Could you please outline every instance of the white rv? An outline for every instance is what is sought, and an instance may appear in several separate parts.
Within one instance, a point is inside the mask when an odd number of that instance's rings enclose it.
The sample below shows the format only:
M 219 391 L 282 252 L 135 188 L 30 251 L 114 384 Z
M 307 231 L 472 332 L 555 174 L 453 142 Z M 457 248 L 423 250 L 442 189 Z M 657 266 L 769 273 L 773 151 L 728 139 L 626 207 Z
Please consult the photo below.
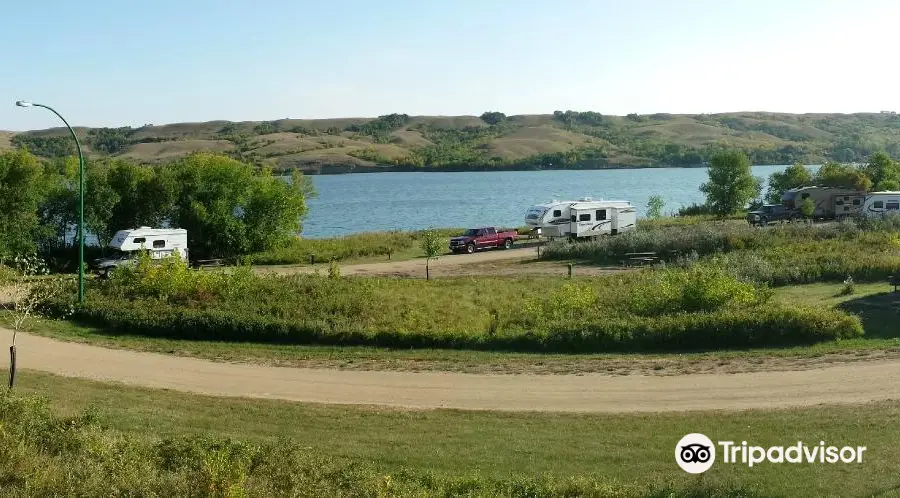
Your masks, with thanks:
M 636 210 L 628 201 L 618 200 L 594 200 L 590 198 L 583 198 L 577 201 L 556 201 L 531 207 L 526 213 L 525 222 L 536 230 L 540 230 L 541 236 L 552 238 L 566 237 L 577 238 L 594 237 L 607 234 L 612 235 L 633 229 L 636 225 Z
M 162 259 L 173 254 L 178 254 L 182 260 L 188 261 L 188 253 L 187 230 L 172 228 L 156 229 L 148 227 L 138 227 L 140 228 L 121 230 L 116 233 L 108 246 L 115 252 L 111 257 L 98 260 L 94 263 L 100 274 L 105 276 L 114 268 L 132 263 L 140 250 L 147 250 L 152 259 Z
M 873 217 L 882 216 L 888 213 L 900 213 L 900 192 L 883 191 L 881 192 L 871 192 L 866 196 L 863 208 L 863 214 L 868 217 Z

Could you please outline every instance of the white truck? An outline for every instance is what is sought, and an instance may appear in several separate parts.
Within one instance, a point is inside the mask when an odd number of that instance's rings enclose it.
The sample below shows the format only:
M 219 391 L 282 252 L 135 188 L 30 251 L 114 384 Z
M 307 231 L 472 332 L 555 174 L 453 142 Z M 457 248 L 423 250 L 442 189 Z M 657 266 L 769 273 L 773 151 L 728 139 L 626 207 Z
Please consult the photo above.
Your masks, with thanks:
M 120 230 L 113 237 L 108 247 L 114 251 L 113 255 L 95 261 L 95 266 L 99 274 L 104 277 L 117 267 L 134 264 L 137 256 L 141 250 L 148 250 L 151 259 L 162 259 L 176 253 L 184 260 L 188 261 L 188 250 L 187 233 L 186 229 L 141 227 L 131 229 Z

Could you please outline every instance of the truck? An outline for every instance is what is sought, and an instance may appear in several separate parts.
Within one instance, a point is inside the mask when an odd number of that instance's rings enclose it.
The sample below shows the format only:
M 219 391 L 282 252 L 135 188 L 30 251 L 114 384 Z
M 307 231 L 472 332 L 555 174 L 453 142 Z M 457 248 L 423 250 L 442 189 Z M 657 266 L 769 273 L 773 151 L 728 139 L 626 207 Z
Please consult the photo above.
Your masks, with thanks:
M 790 209 L 784 205 L 770 204 L 761 206 L 758 210 L 749 211 L 747 215 L 747 220 L 750 225 L 757 226 L 766 226 L 774 222 L 792 222 L 803 218 L 798 210 Z
M 93 265 L 100 277 L 107 277 L 115 268 L 134 264 L 140 251 L 147 250 L 152 260 L 161 260 L 175 253 L 185 261 L 188 261 L 188 250 L 187 233 L 186 229 L 170 228 L 154 228 L 143 226 L 138 228 L 119 230 L 113 237 L 108 247 L 113 250 L 113 255 L 93 261 Z
M 477 250 L 489 248 L 497 248 L 510 249 L 518 238 L 518 234 L 517 230 L 498 230 L 494 227 L 470 228 L 461 236 L 451 238 L 449 244 L 449 249 L 454 253 L 458 253 L 465 252 L 471 254 Z

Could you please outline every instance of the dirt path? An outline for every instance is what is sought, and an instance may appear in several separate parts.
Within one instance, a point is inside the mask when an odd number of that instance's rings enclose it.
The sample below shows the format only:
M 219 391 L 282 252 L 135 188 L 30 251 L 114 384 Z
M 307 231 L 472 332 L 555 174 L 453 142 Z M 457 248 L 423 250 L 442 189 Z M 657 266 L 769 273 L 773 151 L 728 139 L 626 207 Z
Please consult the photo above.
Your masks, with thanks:
M 839 365 L 800 371 L 782 371 L 728 374 L 695 374 L 666 377 L 639 375 L 615 377 L 595 374 L 573 375 L 500 375 L 429 372 L 349 371 L 276 367 L 215 362 L 159 354 L 107 349 L 20 333 L 18 344 L 19 368 L 45 371 L 61 375 L 211 395 L 277 399 L 318 403 L 373 405 L 420 409 L 443 408 L 483 410 L 586 412 L 648 412 L 717 409 L 740 409 L 806 406 L 827 403 L 855 403 L 900 398 L 900 360 L 883 360 Z M 3 344 L 8 342 L 8 330 L 0 334 Z
M 466 267 L 495 262 L 509 262 L 517 260 L 537 259 L 536 246 L 504 250 L 487 250 L 471 254 L 455 254 L 442 256 L 430 262 L 431 276 L 456 276 L 470 273 L 465 271 Z M 410 260 L 391 262 L 371 263 L 339 266 L 343 275 L 355 275 L 412 277 L 425 278 L 425 259 L 419 258 Z M 257 271 L 281 274 L 323 272 L 327 272 L 327 265 L 315 266 L 256 266 Z

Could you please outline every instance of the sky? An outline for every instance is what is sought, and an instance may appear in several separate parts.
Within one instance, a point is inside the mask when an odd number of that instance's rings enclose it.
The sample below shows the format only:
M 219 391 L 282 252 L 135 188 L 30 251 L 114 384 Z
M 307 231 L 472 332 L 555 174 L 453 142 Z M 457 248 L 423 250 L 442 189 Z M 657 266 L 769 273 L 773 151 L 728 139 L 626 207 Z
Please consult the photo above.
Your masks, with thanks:
M 5 1 L 0 19 L 0 130 L 25 130 L 59 126 L 56 116 L 40 108 L 16 108 L 14 101 L 24 99 L 52 106 L 76 126 L 126 126 L 219 120 L 261 120 L 376 116 L 395 112 L 413 115 L 479 115 L 487 110 L 515 114 L 539 114 L 568 109 L 619 115 L 630 113 L 707 113 L 740 111 L 807 112 L 874 112 L 900 109 L 900 34 L 900 0 L 620 0 L 534 0 L 372 1 L 238 0 L 70 1 Z

